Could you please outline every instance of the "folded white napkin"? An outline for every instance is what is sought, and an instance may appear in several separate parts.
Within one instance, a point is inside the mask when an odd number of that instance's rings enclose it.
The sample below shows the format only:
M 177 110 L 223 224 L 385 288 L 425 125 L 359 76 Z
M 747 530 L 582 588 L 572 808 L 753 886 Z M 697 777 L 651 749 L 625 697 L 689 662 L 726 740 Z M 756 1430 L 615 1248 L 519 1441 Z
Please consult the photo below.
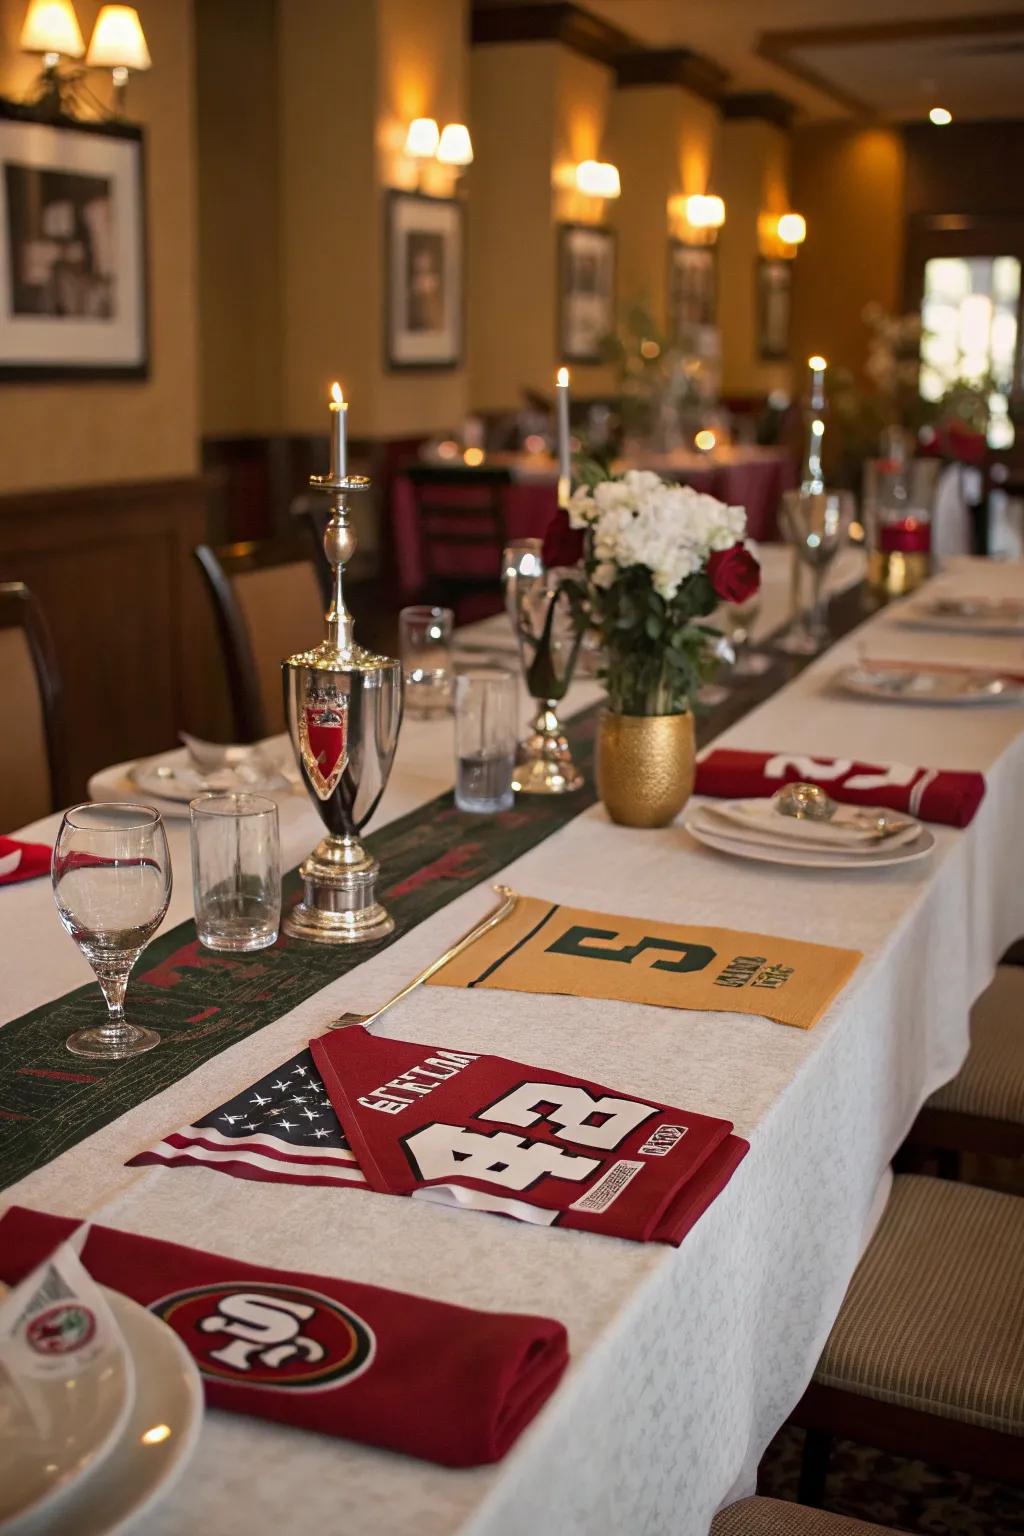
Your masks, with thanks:
M 853 854 L 869 854 L 901 847 L 916 840 L 920 833 L 920 823 L 910 817 L 899 816 L 898 821 L 907 823 L 901 830 L 883 838 L 871 830 L 870 820 L 876 813 L 870 809 L 840 804 L 833 819 L 823 822 L 787 816 L 776 809 L 770 800 L 753 798 L 702 805 L 701 812 L 725 835 L 740 841 L 772 846 L 796 845 L 811 848 L 839 850 Z M 886 812 L 894 819 L 897 813 Z
M 201 770 L 208 771 L 222 767 L 258 762 L 280 767 L 292 755 L 287 737 L 283 736 L 270 737 L 251 744 L 226 744 L 210 742 L 181 730 L 179 738 L 187 750 L 191 762 Z

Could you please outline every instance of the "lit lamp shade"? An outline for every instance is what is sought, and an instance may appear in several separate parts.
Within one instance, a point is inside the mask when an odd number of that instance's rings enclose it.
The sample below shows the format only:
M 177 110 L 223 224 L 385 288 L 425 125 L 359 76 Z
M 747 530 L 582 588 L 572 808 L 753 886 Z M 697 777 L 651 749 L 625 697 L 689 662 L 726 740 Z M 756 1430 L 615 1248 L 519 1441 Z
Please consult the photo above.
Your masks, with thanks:
M 803 216 L 794 212 L 787 212 L 779 217 L 777 225 L 778 236 L 786 245 L 797 245 L 803 243 L 806 237 L 806 222 Z
M 622 193 L 619 172 L 616 166 L 610 163 L 587 160 L 580 163 L 576 169 L 576 186 L 582 194 L 599 198 L 617 198 Z
M 436 154 L 439 162 L 455 166 L 465 166 L 472 163 L 474 156 L 469 130 L 464 124 L 450 123 L 445 126 L 440 136 Z
M 85 51 L 83 38 L 71 0 L 31 0 L 21 32 L 20 47 L 22 51 L 42 54 L 55 53 L 70 58 L 80 58 Z
M 715 195 L 700 194 L 689 196 L 686 200 L 686 218 L 691 227 L 701 229 L 718 229 L 725 223 L 725 206 L 722 198 Z
M 408 129 L 404 149 L 405 155 L 415 159 L 432 159 L 437 152 L 439 143 L 439 132 L 437 122 L 431 118 L 418 118 L 411 121 Z
M 127 5 L 109 4 L 101 7 L 91 38 L 86 62 L 90 67 L 122 68 L 134 71 L 148 70 L 151 66 L 151 59 L 136 8 Z

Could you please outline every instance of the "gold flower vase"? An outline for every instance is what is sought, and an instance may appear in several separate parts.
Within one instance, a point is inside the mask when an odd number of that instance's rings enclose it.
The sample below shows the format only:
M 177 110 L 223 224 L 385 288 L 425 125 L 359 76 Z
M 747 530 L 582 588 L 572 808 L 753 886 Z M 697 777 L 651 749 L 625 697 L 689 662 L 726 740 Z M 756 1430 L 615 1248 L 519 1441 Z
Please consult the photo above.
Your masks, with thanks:
M 675 819 L 694 789 L 695 774 L 695 740 L 693 718 L 690 713 L 644 716 L 616 714 L 606 709 L 600 715 L 597 744 L 596 766 L 598 794 L 614 823 L 639 828 L 663 827 Z

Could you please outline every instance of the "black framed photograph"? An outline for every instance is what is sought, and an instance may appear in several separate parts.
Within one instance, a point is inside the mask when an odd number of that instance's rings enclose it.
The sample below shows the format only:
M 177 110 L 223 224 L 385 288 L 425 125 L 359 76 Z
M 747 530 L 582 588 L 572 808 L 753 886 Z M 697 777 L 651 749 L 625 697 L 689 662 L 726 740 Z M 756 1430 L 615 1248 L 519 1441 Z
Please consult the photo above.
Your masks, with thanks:
M 0 379 L 31 381 L 62 378 L 146 378 L 149 368 L 144 155 L 141 129 L 123 124 L 85 124 L 63 119 L 44 123 L 30 110 L 0 100 Z
M 791 309 L 792 265 L 788 260 L 774 258 L 759 258 L 757 268 L 758 355 L 763 361 L 779 361 L 788 359 Z
M 580 364 L 601 363 L 604 359 L 603 343 L 615 330 L 616 246 L 614 232 L 602 226 L 563 224 L 559 228 L 558 349 L 561 362 Z
M 669 335 L 674 342 L 681 342 L 692 335 L 695 329 L 713 327 L 716 323 L 716 268 L 714 247 L 709 245 L 693 245 L 674 239 L 669 241 L 669 301 L 668 305 Z
M 392 189 L 387 196 L 387 366 L 390 370 L 455 368 L 462 362 L 463 336 L 463 209 L 459 201 Z

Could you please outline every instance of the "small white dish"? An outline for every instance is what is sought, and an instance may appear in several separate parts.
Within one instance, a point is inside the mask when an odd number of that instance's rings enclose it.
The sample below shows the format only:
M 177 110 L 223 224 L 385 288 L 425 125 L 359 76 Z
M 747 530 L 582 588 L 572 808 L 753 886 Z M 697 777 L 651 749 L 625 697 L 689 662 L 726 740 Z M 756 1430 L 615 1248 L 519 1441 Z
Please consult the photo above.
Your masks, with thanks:
M 77 1297 L 60 1290 L 66 1301 L 57 1301 L 33 1320 L 27 1333 L 37 1332 L 38 1341 L 25 1347 L 43 1361 L 50 1350 L 60 1374 L 9 1376 L 0 1360 L 0 1534 L 12 1536 L 50 1528 L 62 1503 L 112 1454 L 129 1420 L 135 1393 L 135 1374 L 131 1350 L 115 1331 L 122 1324 L 111 1295 L 105 1294 L 114 1322 L 94 1300 L 95 1290 Z M 99 1354 L 95 1354 L 97 1341 L 107 1338 Z
M 861 665 L 847 666 L 836 673 L 836 682 L 843 691 L 865 698 L 890 702 L 940 705 L 977 706 L 1024 703 L 1024 685 L 1010 677 L 962 672 L 934 670 L 909 664 L 905 667 L 873 667 Z
M 820 869 L 865 872 L 918 861 L 928 856 L 935 847 L 935 837 L 928 828 L 922 826 L 920 836 L 912 843 L 896 848 L 882 846 L 870 853 L 845 853 L 824 849 L 743 841 L 731 838 L 719 831 L 705 814 L 703 805 L 688 807 L 683 819 L 683 826 L 697 841 L 714 850 L 740 858 L 804 869 Z
M 895 617 L 901 625 L 969 634 L 1000 636 L 1024 636 L 1024 601 L 1014 598 L 933 596 L 910 603 L 897 610 Z
M 136 1392 L 125 1426 L 113 1449 L 91 1475 L 69 1489 L 58 1509 L 41 1512 L 18 1524 L 17 1536 L 115 1536 L 167 1495 L 195 1449 L 203 1417 L 202 1379 L 192 1358 L 172 1329 L 132 1299 L 103 1288 L 135 1366 Z

